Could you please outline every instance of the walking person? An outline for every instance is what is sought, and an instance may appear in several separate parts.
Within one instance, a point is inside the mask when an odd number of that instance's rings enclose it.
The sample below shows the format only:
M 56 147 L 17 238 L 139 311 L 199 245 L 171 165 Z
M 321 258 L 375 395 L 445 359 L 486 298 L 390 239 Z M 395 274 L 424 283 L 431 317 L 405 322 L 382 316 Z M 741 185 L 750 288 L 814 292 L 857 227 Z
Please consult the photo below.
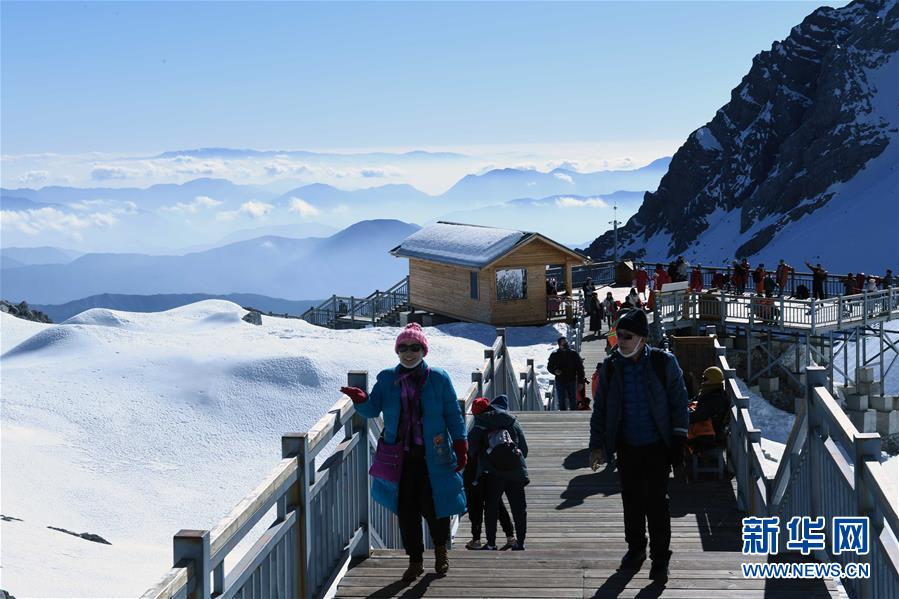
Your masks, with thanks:
M 490 485 L 487 479 L 491 474 L 478 474 L 479 458 L 477 454 L 471 453 L 463 474 L 472 539 L 465 545 L 466 549 L 477 550 L 482 548 L 481 537 L 485 506 L 487 498 L 485 488 Z M 513 522 L 501 498 L 497 505 L 497 514 L 500 525 L 506 537 L 506 545 L 501 550 L 510 549 L 515 541 Z M 491 402 L 486 398 L 480 397 L 474 400 L 471 411 L 474 416 L 478 416 L 488 410 Z
M 558 410 L 577 410 L 577 384 L 586 379 L 582 359 L 579 354 L 570 348 L 565 336 L 560 336 L 557 341 L 558 348 L 551 353 L 547 366 L 548 371 L 555 375 L 555 396 L 557 400 Z
M 624 511 L 625 537 L 628 547 L 621 563 L 621 569 L 629 570 L 638 569 L 646 558 L 646 530 L 648 522 L 650 557 L 652 561 L 649 577 L 655 581 L 666 581 L 669 573 L 671 525 L 668 498 L 668 480 L 671 467 L 682 465 L 683 450 L 688 430 L 688 399 L 682 371 L 673 355 L 649 347 L 645 341 L 649 333 L 646 314 L 638 310 L 631 310 L 621 316 L 617 323 L 618 347 L 605 361 L 590 426 L 590 465 L 594 471 L 616 454 Z
M 424 542 L 421 520 L 427 521 L 435 551 L 435 573 L 445 575 L 449 568 L 447 545 L 450 533 L 450 517 L 465 512 L 466 502 L 461 472 L 468 461 L 468 447 L 464 422 L 450 377 L 443 369 L 429 366 L 423 359 L 428 353 L 428 340 L 420 325 L 411 322 L 399 333 L 393 348 L 399 359 L 399 365 L 380 372 L 370 393 L 356 387 L 342 387 L 341 391 L 354 401 L 357 412 L 370 419 L 383 415 L 384 428 L 372 468 L 372 498 L 398 516 L 402 542 L 410 563 L 402 578 L 404 582 L 412 582 L 423 573 Z
M 527 513 L 524 487 L 529 483 L 526 461 L 528 446 L 523 432 L 515 416 L 508 411 L 508 398 L 504 395 L 499 395 L 491 403 L 489 408 L 475 416 L 474 425 L 470 433 L 471 445 L 469 451 L 473 459 L 477 455 L 478 467 L 478 476 L 485 476 L 485 491 L 486 495 L 485 514 L 486 543 L 482 550 L 496 550 L 496 535 L 498 507 L 504 493 L 508 499 L 514 525 L 516 538 L 511 548 L 512 552 L 524 550 L 527 527 Z
M 827 271 L 825 271 L 819 262 L 816 266 L 812 266 L 807 260 L 805 263 L 810 269 L 812 273 L 812 284 L 813 288 L 812 293 L 813 298 L 822 300 L 826 298 L 824 287 L 827 277 Z

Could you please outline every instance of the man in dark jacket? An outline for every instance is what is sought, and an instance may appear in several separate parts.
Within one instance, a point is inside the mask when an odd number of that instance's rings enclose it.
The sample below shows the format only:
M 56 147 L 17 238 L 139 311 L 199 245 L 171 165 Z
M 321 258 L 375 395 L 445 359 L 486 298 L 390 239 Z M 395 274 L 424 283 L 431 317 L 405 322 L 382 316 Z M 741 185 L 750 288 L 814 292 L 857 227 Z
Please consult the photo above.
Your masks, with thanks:
M 828 274 L 826 270 L 818 262 L 814 267 L 806 260 L 806 264 L 812 273 L 813 298 L 822 300 L 826 299 L 826 295 L 824 289 Z
M 619 318 L 617 328 L 618 346 L 603 366 L 606 376 L 601 379 L 590 425 L 590 465 L 595 470 L 616 454 L 624 512 L 625 534 L 628 550 L 621 562 L 621 569 L 638 569 L 646 557 L 646 529 L 648 521 L 651 564 L 650 578 L 656 581 L 667 581 L 670 556 L 671 525 L 667 493 L 670 467 L 682 465 L 684 444 L 688 430 L 688 398 L 682 371 L 673 355 L 650 349 L 646 342 L 649 330 L 645 313 L 640 310 L 630 310 Z
M 577 384 L 585 379 L 585 373 L 582 359 L 576 351 L 570 350 L 566 337 L 562 336 L 557 340 L 558 349 L 552 352 L 549 358 L 547 368 L 555 377 L 555 395 L 559 410 L 577 410 Z
M 527 519 L 524 487 L 529 483 L 529 479 L 525 459 L 528 453 L 528 446 L 523 432 L 515 416 L 508 411 L 508 401 L 506 395 L 499 395 L 493 401 L 489 409 L 475 416 L 474 424 L 469 434 L 469 455 L 477 458 L 478 466 L 476 478 L 484 481 L 486 498 L 485 511 L 486 544 L 481 549 L 488 550 L 496 550 L 496 541 L 498 509 L 502 494 L 506 493 L 515 527 L 516 540 L 511 549 L 515 551 L 523 550 L 527 529 Z M 496 434 L 507 431 L 509 441 L 513 444 L 516 457 L 512 465 L 495 459 L 493 452 L 502 451 L 496 446 L 491 446 Z

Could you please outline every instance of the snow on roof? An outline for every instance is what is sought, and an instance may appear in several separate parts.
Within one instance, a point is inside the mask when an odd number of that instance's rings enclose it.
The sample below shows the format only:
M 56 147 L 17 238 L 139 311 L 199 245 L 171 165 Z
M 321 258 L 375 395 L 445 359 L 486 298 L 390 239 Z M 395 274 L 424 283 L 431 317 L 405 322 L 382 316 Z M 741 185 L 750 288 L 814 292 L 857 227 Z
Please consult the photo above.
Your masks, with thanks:
M 432 261 L 474 268 L 482 268 L 507 253 L 518 244 L 534 234 L 527 232 L 471 225 L 438 222 L 438 223 L 420 230 L 407 238 L 391 252 L 397 257 L 420 258 Z

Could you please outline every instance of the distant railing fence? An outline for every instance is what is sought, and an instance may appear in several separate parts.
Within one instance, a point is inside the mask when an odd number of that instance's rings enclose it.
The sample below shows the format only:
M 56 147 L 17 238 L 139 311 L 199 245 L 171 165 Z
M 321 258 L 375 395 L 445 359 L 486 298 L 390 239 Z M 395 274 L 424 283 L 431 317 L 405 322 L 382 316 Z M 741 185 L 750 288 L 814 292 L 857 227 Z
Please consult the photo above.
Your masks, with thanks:
M 409 304 L 409 278 L 407 277 L 385 291 L 376 291 L 367 297 L 361 298 L 334 295 L 316 307 L 310 308 L 302 314 L 301 318 L 314 325 L 326 327 L 335 327 L 339 321 L 344 321 L 352 325 L 357 324 L 370 324 L 375 325 L 385 316 Z
M 282 435 L 282 459 L 258 486 L 238 503 L 231 513 L 210 530 L 181 530 L 174 538 L 174 565 L 158 584 L 141 596 L 145 599 L 267 598 L 274 597 L 317 598 L 324 596 L 351 558 L 368 556 L 372 548 L 402 548 L 396 515 L 371 499 L 368 472 L 383 424 L 381 419 L 367 419 L 358 414 L 351 400 L 344 395 L 308 432 Z M 521 387 L 512 364 L 503 329 L 497 329 L 497 337 L 491 348 L 485 351 L 482 367 L 472 373 L 472 383 L 459 401 L 468 427 L 472 424 L 471 405 L 476 397 L 507 394 L 512 410 L 543 410 L 532 359 L 527 361 L 527 371 L 521 374 Z M 276 516 L 268 528 L 231 570 L 225 573 L 225 558 L 274 507 Z M 368 389 L 368 372 L 356 371 L 348 373 L 348 385 Z M 316 459 L 337 436 L 341 439 L 335 450 L 316 466 Z M 458 527 L 458 519 L 453 520 L 453 531 Z

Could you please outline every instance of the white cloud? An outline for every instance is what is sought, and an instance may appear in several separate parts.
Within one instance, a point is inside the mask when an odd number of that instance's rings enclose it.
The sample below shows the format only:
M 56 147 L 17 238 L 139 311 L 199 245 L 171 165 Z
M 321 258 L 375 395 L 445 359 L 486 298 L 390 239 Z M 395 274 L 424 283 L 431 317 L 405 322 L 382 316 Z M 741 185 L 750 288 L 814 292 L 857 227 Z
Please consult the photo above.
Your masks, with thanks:
M 67 205 L 73 209 L 80 212 L 86 212 L 95 211 L 102 208 L 107 208 L 111 214 L 132 214 L 137 212 L 137 204 L 132 201 L 126 201 L 99 199 L 81 200 Z
M 295 163 L 289 160 L 276 158 L 276 159 L 265 164 L 263 168 L 267 176 L 272 177 L 291 175 L 303 175 L 311 172 L 311 170 L 307 165 L 300 163 Z
M 30 184 L 40 183 L 47 180 L 49 177 L 49 172 L 45 170 L 33 170 L 25 173 L 17 178 L 21 183 Z
M 186 203 L 180 202 L 170 206 L 163 206 L 162 211 L 178 212 L 194 214 L 205 208 L 213 208 L 222 204 L 223 202 L 207 196 L 198 196 L 191 202 Z
M 335 207 L 331 212 L 335 215 L 346 214 L 350 212 L 350 207 L 342 204 Z
M 8 229 L 12 228 L 29 235 L 36 235 L 46 231 L 60 232 L 78 240 L 82 240 L 81 231 L 93 227 L 109 227 L 117 224 L 117 217 L 111 212 L 98 212 L 81 215 L 64 212 L 52 207 L 46 207 L 38 209 L 23 211 L 0 211 L 0 228 Z
M 320 212 L 317 208 L 301 198 L 295 197 L 291 197 L 290 200 L 289 211 L 299 213 L 302 218 L 306 218 L 318 216 Z
M 405 174 L 404 170 L 391 166 L 385 167 L 366 167 L 346 169 L 335 169 L 331 168 L 326 170 L 329 174 L 337 178 L 380 178 L 399 177 Z
M 574 184 L 574 182 L 571 176 L 567 174 L 563 173 L 554 173 L 554 177 L 558 179 L 566 182 L 570 184 Z
M 599 197 L 582 198 L 572 197 L 560 197 L 555 200 L 556 206 L 563 208 L 582 208 L 586 207 L 593 208 L 606 208 L 610 205 Z
M 274 206 L 268 203 L 257 201 L 248 201 L 239 207 L 239 212 L 250 216 L 254 218 L 259 218 L 265 216 Z
M 95 180 L 101 181 L 132 178 L 140 176 L 140 174 L 133 170 L 115 166 L 95 166 L 91 172 L 91 178 Z
M 252 218 L 262 218 L 274 208 L 273 204 L 252 200 L 241 205 L 237 210 L 231 211 L 224 211 L 220 212 L 216 215 L 216 219 L 222 221 L 229 221 L 233 220 L 240 215 L 246 215 Z

